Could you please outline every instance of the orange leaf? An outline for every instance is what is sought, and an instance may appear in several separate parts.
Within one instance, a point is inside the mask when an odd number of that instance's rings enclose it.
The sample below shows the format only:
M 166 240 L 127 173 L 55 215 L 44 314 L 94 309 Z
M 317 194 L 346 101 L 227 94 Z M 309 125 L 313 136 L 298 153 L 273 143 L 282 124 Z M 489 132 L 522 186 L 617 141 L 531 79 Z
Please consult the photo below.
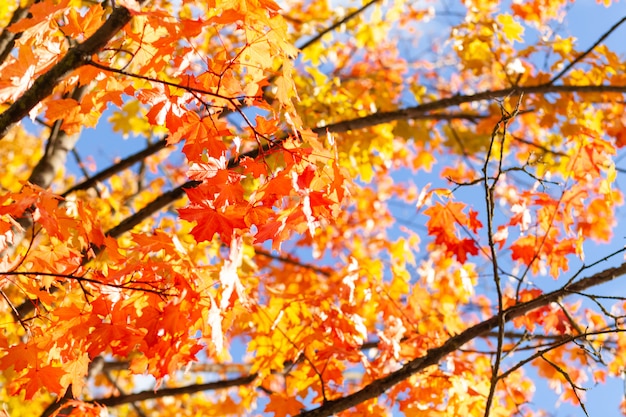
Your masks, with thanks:
M 190 221 L 195 221 L 196 225 L 191 232 L 197 242 L 212 240 L 217 233 L 225 243 L 229 243 L 234 229 L 239 225 L 222 212 L 215 210 L 207 205 L 191 204 L 186 207 L 178 210 L 180 217 L 185 220 Z
M 270 402 L 266 406 L 264 412 L 273 412 L 275 417 L 281 417 L 292 416 L 298 414 L 304 410 L 304 404 L 292 396 L 288 396 L 276 393 L 270 396 Z
M 62 368 L 61 368 L 48 365 L 37 368 L 29 368 L 27 374 L 16 382 L 20 388 L 17 389 L 24 389 L 26 400 L 31 400 L 40 390 L 45 388 L 48 392 L 57 394 L 61 397 L 65 391 L 66 386 L 63 386 L 60 382 L 66 373 Z
M 9 26 L 8 30 L 14 33 L 18 33 L 24 31 L 41 23 L 48 22 L 54 19 L 57 14 L 67 9 L 68 8 L 69 0 L 64 0 L 56 4 L 53 2 L 47 1 L 43 1 L 35 3 L 28 9 L 29 15 L 29 19 L 23 19 Z
M 49 121 L 54 121 L 62 119 L 71 114 L 75 109 L 79 108 L 80 104 L 75 100 L 70 98 L 60 99 L 53 100 L 48 102 L 47 107 L 46 116 Z

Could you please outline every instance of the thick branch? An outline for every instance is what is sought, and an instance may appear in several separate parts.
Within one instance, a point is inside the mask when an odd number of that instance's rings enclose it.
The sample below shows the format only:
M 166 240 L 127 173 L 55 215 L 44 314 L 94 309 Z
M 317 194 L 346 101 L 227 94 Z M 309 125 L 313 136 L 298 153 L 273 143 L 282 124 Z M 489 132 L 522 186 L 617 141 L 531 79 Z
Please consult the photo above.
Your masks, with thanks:
M 383 378 L 377 380 L 353 394 L 327 402 L 318 408 L 299 414 L 300 417 L 327 416 L 337 413 L 380 395 L 393 386 L 414 374 L 439 363 L 447 355 L 457 350 L 467 343 L 478 337 L 486 335 L 498 325 L 499 318 L 497 315 L 480 323 L 451 338 L 440 347 L 429 350 L 426 355 L 412 360 L 399 370 Z M 617 267 L 608 269 L 568 285 L 558 290 L 543 295 L 533 300 L 512 307 L 504 311 L 504 316 L 508 322 L 533 310 L 547 305 L 569 295 L 581 292 L 587 289 L 610 281 L 626 273 L 626 263 Z M 93 400 L 90 402 L 111 407 L 138 401 L 226 388 L 250 384 L 256 379 L 257 374 L 253 374 L 233 379 L 203 384 L 198 384 L 182 387 L 164 389 L 156 391 L 148 391 L 132 394 Z
M 30 176 L 28 181 L 45 189 L 49 187 L 54 179 L 57 173 L 65 164 L 67 158 L 67 154 L 73 149 L 80 135 L 79 133 L 68 135 L 65 131 L 61 130 L 62 120 L 58 120 L 54 125 L 47 144 L 45 153 L 34 168 Z M 79 102 L 85 93 L 88 86 L 84 85 L 75 89 L 72 98 Z
M 545 84 L 540 86 L 522 87 L 514 87 L 498 90 L 485 91 L 468 95 L 458 95 L 411 107 L 388 112 L 379 112 L 363 117 L 332 124 L 322 128 L 334 133 L 339 133 L 367 128 L 373 126 L 398 120 L 419 119 L 434 119 L 435 115 L 427 113 L 458 106 L 463 104 L 495 99 L 499 99 L 516 94 L 532 95 L 536 94 L 543 95 L 555 93 L 626 93 L 626 86 L 600 85 L 553 85 Z
M 329 401 L 317 408 L 301 413 L 297 417 L 315 417 L 328 416 L 348 409 L 370 399 L 378 397 L 391 387 L 408 378 L 412 375 L 438 363 L 449 354 L 457 350 L 470 341 L 496 328 L 500 317 L 497 315 L 474 326 L 451 338 L 440 347 L 429 350 L 426 355 L 412 360 L 400 369 L 384 377 L 373 382 L 359 391 L 341 398 Z M 608 269 L 549 293 L 540 296 L 533 300 L 509 308 L 503 312 L 506 323 L 533 310 L 547 305 L 573 293 L 580 292 L 592 287 L 608 282 L 626 273 L 626 263 L 617 267 Z
M 50 186 L 56 175 L 65 164 L 67 158 L 67 154 L 73 149 L 80 135 L 77 133 L 70 135 L 61 129 L 62 120 L 59 120 L 54 123 L 49 134 L 45 152 L 34 168 L 29 177 L 28 181 L 33 184 L 45 189 Z M 16 219 L 21 227 L 13 227 L 14 239 L 13 237 L 14 244 L 10 245 L 8 249 L 0 255 L 12 255 L 16 249 L 17 245 L 24 237 L 33 224 L 32 216 L 25 214 L 21 218 Z M 87 86 L 80 86 L 75 89 L 72 95 L 73 99 L 80 101 L 86 90 Z
M 172 388 L 167 388 L 156 391 L 152 390 L 131 394 L 93 400 L 89 402 L 110 407 L 117 406 L 134 402 L 154 399 L 163 397 L 197 393 L 198 392 L 223 389 L 231 387 L 246 385 L 252 383 L 257 377 L 256 373 L 249 375 L 233 379 L 219 381 L 201 384 L 196 384 L 188 386 Z
M 55 87 L 70 73 L 74 70 L 89 62 L 91 56 L 99 52 L 131 19 L 130 11 L 122 7 L 118 7 L 111 14 L 104 24 L 90 37 L 82 43 L 70 48 L 64 57 L 49 70 L 37 78 L 29 89 L 6 110 L 0 114 L 0 139 L 4 137 L 12 126 L 17 123 L 31 111 L 37 104 L 50 95 Z

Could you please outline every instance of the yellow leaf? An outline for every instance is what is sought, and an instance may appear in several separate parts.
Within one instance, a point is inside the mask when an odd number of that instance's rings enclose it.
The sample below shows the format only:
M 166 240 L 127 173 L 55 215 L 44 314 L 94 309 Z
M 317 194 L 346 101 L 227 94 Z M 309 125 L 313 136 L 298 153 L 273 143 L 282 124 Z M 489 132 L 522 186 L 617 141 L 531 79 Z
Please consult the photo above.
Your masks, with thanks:
M 516 21 L 511 15 L 507 14 L 497 15 L 496 21 L 500 24 L 501 28 L 504 33 L 505 38 L 512 41 L 523 42 L 524 27 Z
M 124 138 L 127 138 L 131 134 L 136 135 L 145 134 L 149 134 L 152 128 L 152 132 L 155 127 L 151 127 L 140 107 L 140 103 L 135 100 L 127 102 L 122 108 L 121 111 L 115 111 L 112 116 L 108 120 L 111 124 L 113 131 L 118 132 L 122 132 Z

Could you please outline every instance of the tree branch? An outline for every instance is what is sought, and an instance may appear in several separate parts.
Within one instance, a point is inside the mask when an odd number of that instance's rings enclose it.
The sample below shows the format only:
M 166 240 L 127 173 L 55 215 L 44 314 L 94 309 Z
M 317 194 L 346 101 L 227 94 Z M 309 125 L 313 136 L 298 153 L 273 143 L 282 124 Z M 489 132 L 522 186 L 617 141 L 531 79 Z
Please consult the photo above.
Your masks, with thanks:
M 581 61 L 588 55 L 602 42 L 623 23 L 626 22 L 626 16 L 619 21 L 610 28 L 590 47 L 585 51 L 578 56 L 571 62 L 549 81 L 549 84 L 552 84 L 558 80 L 572 68 Z
M 12 126 L 17 123 L 24 117 L 39 103 L 51 94 L 56 86 L 71 72 L 89 62 L 92 56 L 98 52 L 130 21 L 132 16 L 126 8 L 117 7 L 109 16 L 103 25 L 90 37 L 83 42 L 69 49 L 65 55 L 51 68 L 35 80 L 30 88 L 6 110 L 0 114 L 0 139 L 4 137 Z M 140 0 L 140 4 L 146 0 Z
M 297 415 L 299 417 L 315 417 L 328 416 L 348 409 L 370 399 L 378 397 L 391 387 L 408 378 L 412 375 L 438 363 L 447 355 L 457 350 L 465 344 L 482 335 L 496 328 L 500 319 L 499 314 L 471 327 L 459 334 L 450 338 L 441 347 L 430 349 L 424 356 L 413 359 L 400 369 L 382 378 L 378 379 L 355 393 L 330 401 L 314 409 Z M 503 311 L 506 323 L 533 310 L 547 305 L 573 293 L 583 291 L 587 289 L 613 280 L 620 276 L 626 274 L 626 262 L 617 267 L 610 268 L 567 285 L 557 290 L 547 293 L 527 302 L 520 303 Z
M 386 112 L 379 112 L 366 116 L 329 125 L 314 130 L 322 129 L 334 133 L 339 133 L 366 128 L 381 124 L 399 120 L 418 119 L 436 119 L 436 114 L 429 114 L 429 112 L 442 110 L 464 104 L 494 99 L 499 99 L 516 94 L 532 95 L 537 94 L 544 95 L 556 93 L 626 93 L 626 86 L 602 85 L 559 85 L 541 84 L 543 85 L 525 87 L 519 86 L 496 90 L 490 90 L 468 95 L 457 95 L 407 108 Z
M 86 277 L 69 274 L 34 271 L 8 271 L 4 272 L 0 272 L 0 276 L 43 276 L 67 279 L 68 280 L 73 280 L 80 283 L 84 282 L 97 285 L 124 290 L 135 291 L 147 293 L 152 293 L 163 297 L 176 295 L 174 294 L 166 293 L 166 289 L 155 289 L 146 287 L 147 283 L 139 281 L 129 281 L 122 284 L 105 283 L 101 281 Z M 56 287 L 51 287 L 50 289 L 51 293 L 56 291 Z
M 57 120 L 52 127 L 45 153 L 34 168 L 28 180 L 30 183 L 35 184 L 45 189 L 49 187 L 57 173 L 65 164 L 68 154 L 74 147 L 79 138 L 79 133 L 68 135 L 65 131 L 61 130 L 61 126 L 64 120 Z M 79 102 L 86 92 L 88 85 L 83 85 L 75 88 L 71 98 Z
M 372 5 L 380 0 L 372 0 L 361 7 L 353 12 L 347 15 L 343 18 L 318 33 L 312 38 L 304 43 L 300 46 L 297 46 L 298 49 L 302 50 L 308 47 L 312 44 L 318 41 L 326 34 L 332 31 L 360 14 Z
M 64 198 L 70 194 L 80 190 L 85 190 L 94 187 L 97 183 L 102 182 L 119 172 L 130 167 L 136 163 L 141 161 L 163 149 L 167 146 L 167 141 L 165 138 L 149 145 L 140 151 L 132 154 L 107 168 L 68 189 L 60 195 Z
M 156 391 L 152 390 L 139 392 L 139 393 L 123 395 L 105 398 L 95 399 L 88 402 L 110 407 L 134 402 L 179 395 L 187 394 L 191 394 L 204 391 L 224 389 L 231 387 L 246 385 L 251 383 L 257 378 L 257 374 L 252 374 L 247 376 L 208 383 L 191 385 L 187 386 L 171 388 L 167 388 Z
M 46 150 L 44 154 L 33 169 L 29 177 L 28 181 L 33 184 L 45 189 L 50 186 L 56 174 L 65 164 L 67 158 L 67 154 L 73 149 L 80 135 L 78 133 L 70 135 L 60 129 L 64 120 L 57 120 L 51 128 L 46 146 Z M 13 242 L 0 256 L 8 255 L 12 255 L 19 244 L 33 224 L 32 216 L 25 213 L 23 216 L 15 220 L 19 223 L 20 227 L 13 227 L 12 230 L 14 235 Z M 79 86 L 73 91 L 72 98 L 79 101 L 85 93 L 87 86 Z

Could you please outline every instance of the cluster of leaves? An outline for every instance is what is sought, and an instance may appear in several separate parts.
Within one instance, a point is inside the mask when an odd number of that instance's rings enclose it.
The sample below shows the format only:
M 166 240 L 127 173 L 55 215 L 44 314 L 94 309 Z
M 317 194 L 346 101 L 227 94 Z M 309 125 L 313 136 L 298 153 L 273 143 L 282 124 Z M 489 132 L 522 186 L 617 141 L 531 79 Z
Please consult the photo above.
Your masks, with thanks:
M 575 38 L 563 38 L 554 29 L 567 12 L 567 0 L 512 2 L 466 0 L 454 13 L 439 9 L 439 2 L 410 4 L 400 1 L 334 5 L 322 0 L 294 2 L 284 9 L 272 0 L 116 0 L 43 0 L 0 3 L 0 161 L 6 168 L 0 180 L 0 395 L 6 415 L 217 415 L 241 415 L 264 411 L 279 416 L 390 415 L 393 409 L 408 415 L 533 415 L 533 372 L 584 410 L 583 384 L 622 375 L 626 369 L 625 298 L 600 296 L 588 290 L 626 274 L 626 266 L 597 268 L 625 251 L 621 248 L 589 265 L 583 261 L 587 241 L 610 243 L 622 195 L 614 186 L 619 171 L 614 162 L 625 142 L 626 61 L 602 43 L 626 18 L 607 28 L 590 48 L 578 51 Z M 128 141 L 147 140 L 144 148 L 98 171 L 80 158 L 80 144 L 108 126 Z M 69 154 L 80 162 L 80 173 L 65 167 Z M 429 40 L 422 34 L 434 26 L 445 37 Z M 413 56 L 426 39 L 431 46 L 419 56 Z M 444 31 L 438 16 L 453 16 Z M 121 144 L 102 135 L 102 146 Z

